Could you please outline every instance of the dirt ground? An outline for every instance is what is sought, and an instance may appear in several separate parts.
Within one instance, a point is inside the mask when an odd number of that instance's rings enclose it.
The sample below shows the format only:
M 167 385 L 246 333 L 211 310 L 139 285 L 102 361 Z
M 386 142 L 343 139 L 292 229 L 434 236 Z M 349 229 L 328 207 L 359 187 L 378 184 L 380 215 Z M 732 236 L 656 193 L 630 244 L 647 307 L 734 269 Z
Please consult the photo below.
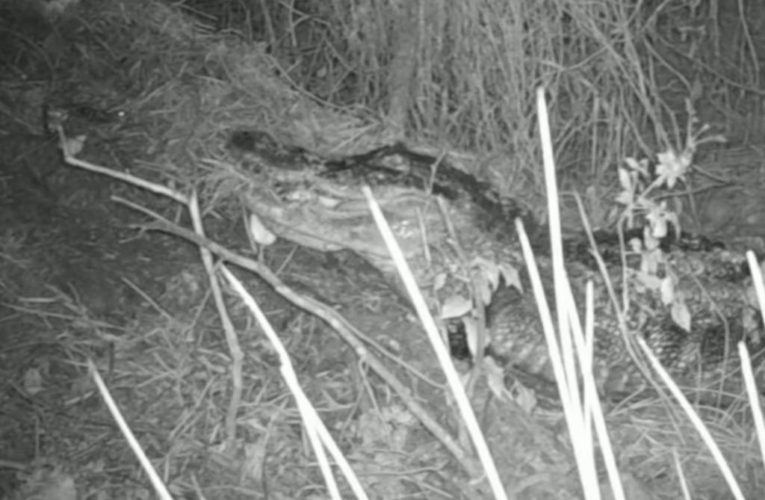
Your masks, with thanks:
M 161 76 L 176 75 L 180 87 L 194 97 L 197 110 L 160 108 L 150 101 L 168 82 L 152 80 L 158 67 L 119 57 L 119 44 L 108 37 L 131 38 L 123 24 L 76 23 L 59 32 L 29 13 L 15 11 L 1 24 L 0 43 L 5 45 L 0 91 L 0 498 L 62 500 L 154 499 L 146 477 L 95 388 L 86 364 L 92 359 L 141 444 L 176 499 L 326 498 L 325 488 L 293 399 L 282 381 L 278 357 L 231 289 L 223 292 L 244 356 L 242 400 L 236 414 L 236 436 L 227 435 L 225 423 L 231 396 L 231 354 L 198 247 L 181 238 L 151 229 L 149 216 L 128 206 L 123 200 L 151 209 L 182 227 L 190 224 L 185 208 L 136 186 L 64 164 L 58 137 L 45 128 L 52 110 L 65 112 L 64 127 L 69 138 L 85 137 L 79 157 L 108 168 L 165 181 L 175 165 L 164 164 L 168 151 L 182 150 L 191 164 L 195 159 L 181 136 L 216 112 L 204 82 L 226 74 L 203 58 L 190 56 Z M 407 410 L 393 390 L 370 369 L 362 354 L 343 340 L 323 321 L 289 303 L 256 275 L 236 269 L 287 347 L 304 389 L 360 477 L 371 498 L 483 498 L 456 461 Z M 455 405 L 443 396 L 443 379 L 427 340 L 409 308 L 370 265 L 349 252 L 318 252 L 282 240 L 258 253 L 249 244 L 241 214 L 210 203 L 204 217 L 208 238 L 243 256 L 259 260 L 297 293 L 320 300 L 341 314 L 365 335 L 363 340 L 406 383 L 412 399 L 429 409 L 439 425 L 457 434 Z M 551 387 L 519 384 L 509 389 L 509 400 L 496 399 L 483 379 L 474 389 L 473 401 L 508 491 L 518 498 L 579 498 L 579 483 L 562 414 Z M 616 406 L 609 409 L 625 481 L 636 498 L 676 498 L 678 490 L 673 468 L 674 450 L 691 451 L 683 460 L 687 474 L 705 479 L 694 484 L 699 498 L 722 498 L 726 492 L 718 472 L 708 473 L 709 457 L 694 454 L 696 439 L 665 433 L 669 416 Z M 755 492 L 762 491 L 754 451 L 742 446 L 731 461 Z M 730 441 L 751 443 L 751 425 L 733 411 L 717 421 Z M 216 130 L 202 141 L 210 156 L 222 155 L 228 131 Z M 157 138 L 158 123 L 171 132 Z

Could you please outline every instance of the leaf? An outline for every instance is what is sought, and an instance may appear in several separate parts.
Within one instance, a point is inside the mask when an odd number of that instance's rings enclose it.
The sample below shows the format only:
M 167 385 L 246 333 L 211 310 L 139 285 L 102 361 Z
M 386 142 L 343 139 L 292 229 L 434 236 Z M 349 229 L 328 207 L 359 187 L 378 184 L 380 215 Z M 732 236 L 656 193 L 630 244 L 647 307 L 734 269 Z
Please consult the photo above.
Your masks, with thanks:
M 640 270 L 648 275 L 655 277 L 658 273 L 660 266 L 664 261 L 664 255 L 660 248 L 656 247 L 650 250 L 646 249 L 641 255 Z M 659 288 L 658 282 L 653 289 L 655 290 Z
M 259 245 L 268 246 L 274 243 L 277 239 L 275 235 L 262 223 L 260 219 L 255 213 L 251 213 L 249 219 L 249 230 L 252 240 Z
M 514 287 L 522 293 L 523 293 L 523 287 L 518 269 L 514 266 L 510 264 L 504 262 L 499 264 L 500 273 L 506 286 Z
M 664 184 L 670 189 L 674 188 L 677 180 L 683 180 L 692 160 L 691 156 L 687 154 L 679 155 L 671 148 L 666 151 L 657 155 L 658 163 L 656 169 L 657 177 L 660 185 Z
M 660 289 L 661 299 L 663 304 L 666 305 L 672 304 L 676 301 L 675 289 L 673 280 L 669 277 L 666 277 L 661 280 L 659 291 Z
M 643 251 L 643 242 L 640 238 L 636 237 L 630 239 L 627 243 L 631 252 L 635 253 L 639 253 Z
M 34 368 L 29 368 L 31 369 L 26 370 L 23 376 L 23 388 L 27 395 L 33 396 L 43 390 L 43 379 L 42 375 L 38 369 Z
M 492 289 L 495 289 L 499 280 L 499 267 L 495 262 L 479 256 L 473 259 L 470 267 L 480 273 L 490 284 Z
M 618 203 L 629 207 L 634 204 L 634 198 L 633 194 L 629 191 L 623 191 L 616 195 L 615 200 Z
M 485 280 L 480 280 L 480 286 L 476 288 L 476 292 L 479 296 L 477 299 L 482 306 L 488 306 L 492 300 L 493 292 L 496 287 L 492 286 Z
M 478 326 L 476 321 L 471 317 L 466 317 L 462 319 L 462 320 L 466 337 L 466 341 L 471 357 L 475 357 L 477 349 L 478 337 Z
M 537 402 L 536 393 L 531 389 L 516 383 L 514 400 L 527 414 L 531 414 L 533 410 L 537 407 Z
M 678 233 L 680 232 L 680 225 L 678 215 L 667 207 L 666 201 L 662 201 L 661 203 L 652 207 L 649 211 L 646 216 L 649 222 L 651 229 L 651 236 L 657 239 L 663 238 L 668 235 L 669 224 L 672 224 L 676 228 Z
M 619 182 L 623 190 L 631 193 L 633 189 L 632 178 L 629 171 L 625 168 L 619 167 L 618 170 L 618 174 Z M 631 161 L 637 164 L 634 159 L 630 158 L 625 159 L 629 165 Z
M 665 237 L 668 233 L 666 212 L 663 211 L 663 207 L 655 207 L 652 211 L 647 214 L 651 229 L 650 236 L 656 240 L 658 240 Z
M 677 300 L 672 304 L 671 311 L 671 316 L 674 322 L 686 331 L 690 333 L 691 327 L 691 314 L 685 302 L 681 300 Z
M 80 135 L 75 137 L 66 139 L 62 142 L 61 146 L 65 156 L 75 157 L 81 152 L 87 139 L 87 135 Z
M 502 400 L 507 397 L 507 390 L 504 381 L 504 371 L 496 362 L 493 358 L 487 357 L 483 363 L 483 370 L 486 375 L 489 388 L 491 392 L 497 399 Z
M 643 239 L 644 249 L 646 253 L 654 253 L 658 251 L 660 252 L 660 240 L 655 237 L 649 227 L 645 227 L 644 230 L 644 234 Z
M 447 297 L 441 307 L 441 319 L 448 319 L 461 317 L 473 310 L 473 301 L 459 295 L 452 295 L 454 296 Z
M 661 280 L 654 275 L 641 271 L 639 271 L 634 274 L 636 280 L 645 288 L 652 291 L 659 290 L 661 286 Z
M 648 159 L 644 158 L 638 161 L 631 157 L 625 158 L 625 162 L 635 175 L 632 178 L 633 181 L 636 180 L 636 176 L 639 175 L 643 177 L 648 177 Z
M 433 290 L 436 292 L 440 290 L 445 286 L 447 279 L 447 275 L 445 272 L 441 272 L 434 277 L 433 284 Z

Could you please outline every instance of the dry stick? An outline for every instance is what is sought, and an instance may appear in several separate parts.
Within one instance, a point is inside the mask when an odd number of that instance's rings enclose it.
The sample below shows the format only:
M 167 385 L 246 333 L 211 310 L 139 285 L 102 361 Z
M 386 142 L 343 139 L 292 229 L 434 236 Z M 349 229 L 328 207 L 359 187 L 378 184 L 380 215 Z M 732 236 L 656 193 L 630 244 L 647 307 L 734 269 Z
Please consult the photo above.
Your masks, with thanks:
M 62 128 L 58 126 L 57 131 L 65 163 L 89 171 L 107 176 L 139 187 L 151 192 L 165 196 L 174 200 L 181 204 L 188 205 L 189 201 L 188 197 L 177 191 L 160 184 L 154 183 L 138 177 L 90 163 L 75 157 L 68 147 L 69 142 Z
M 150 211 L 136 205 L 128 204 L 133 208 L 153 217 L 157 221 L 144 227 L 176 235 L 199 246 L 203 246 L 222 259 L 254 273 L 271 286 L 276 292 L 294 305 L 323 320 L 333 328 L 347 343 L 353 347 L 360 358 L 397 393 L 408 409 L 442 444 L 458 461 L 465 471 L 473 477 L 480 473 L 481 468 L 436 419 L 430 415 L 424 407 L 415 401 L 409 389 L 376 357 L 367 350 L 360 338 L 364 336 L 340 314 L 329 306 L 309 297 L 299 295 L 282 282 L 270 269 L 260 263 L 239 255 L 187 229 L 178 226 Z
M 230 367 L 232 382 L 232 391 L 226 416 L 226 450 L 233 453 L 236 440 L 236 420 L 241 401 L 243 386 L 242 380 L 243 360 L 244 358 L 236 332 L 227 310 L 219 282 L 216 276 L 212 254 L 207 248 L 199 246 L 200 253 L 209 281 L 214 300 L 223 328 L 229 352 L 232 358 Z M 194 230 L 201 237 L 205 236 L 203 223 L 200 214 L 197 195 L 193 192 L 187 205 L 190 213 Z
M 88 359 L 88 368 L 101 396 L 126 440 L 149 478 L 151 483 L 158 495 L 162 500 L 172 500 L 170 493 L 138 442 L 123 416 L 100 375 L 92 360 Z

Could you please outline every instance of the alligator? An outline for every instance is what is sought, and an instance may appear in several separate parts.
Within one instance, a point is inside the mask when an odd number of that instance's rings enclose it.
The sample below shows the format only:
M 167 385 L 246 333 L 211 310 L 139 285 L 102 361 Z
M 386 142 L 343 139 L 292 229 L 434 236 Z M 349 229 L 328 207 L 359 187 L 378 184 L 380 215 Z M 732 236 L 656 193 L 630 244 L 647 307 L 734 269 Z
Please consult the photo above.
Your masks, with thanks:
M 535 300 L 522 290 L 528 287 L 514 221 L 521 218 L 527 228 L 543 275 L 552 275 L 545 229 L 519 202 L 500 195 L 491 185 L 455 166 L 447 159 L 416 151 L 402 143 L 382 146 L 371 151 L 339 158 L 323 158 L 296 146 L 281 143 L 264 131 L 238 130 L 231 133 L 227 146 L 243 181 L 238 192 L 245 205 L 276 235 L 321 251 L 352 250 L 381 271 L 395 288 L 400 286 L 395 269 L 370 214 L 359 186 L 371 186 L 421 287 L 436 307 L 448 295 L 476 293 L 470 278 L 492 269 L 491 296 L 477 301 L 477 307 L 486 307 L 488 345 L 485 351 L 509 371 L 516 370 L 547 381 L 554 380 Z M 617 297 L 628 296 L 627 309 L 619 321 L 612 294 L 606 293 L 606 277 L 599 275 L 589 239 L 584 236 L 564 240 L 567 268 L 576 298 L 582 299 L 585 280 L 594 280 L 596 292 L 594 374 L 601 395 L 617 400 L 654 387 L 643 363 L 629 346 L 637 335 L 643 338 L 670 374 L 689 392 L 700 394 L 740 394 L 742 389 L 736 343 L 744 339 L 759 367 L 765 345 L 761 315 L 753 305 L 750 278 L 742 255 L 709 238 L 670 231 L 659 241 L 660 261 L 650 276 L 640 270 L 640 258 L 631 258 L 624 269 L 624 246 L 617 243 L 644 235 L 639 226 L 618 237 L 616 232 L 598 231 L 593 236 Z M 449 340 L 456 357 L 467 353 L 463 342 Z

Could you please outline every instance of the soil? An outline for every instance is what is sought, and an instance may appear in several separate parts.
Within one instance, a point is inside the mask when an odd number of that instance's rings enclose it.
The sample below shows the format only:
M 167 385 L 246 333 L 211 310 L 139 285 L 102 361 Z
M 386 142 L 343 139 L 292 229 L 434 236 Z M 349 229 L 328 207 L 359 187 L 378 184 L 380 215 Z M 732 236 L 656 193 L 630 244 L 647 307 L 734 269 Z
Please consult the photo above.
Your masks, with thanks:
M 122 23 L 122 10 L 107 16 L 79 24 L 64 17 L 57 30 L 41 18 L 37 2 L 0 3 L 0 273 L 0 499 L 142 499 L 155 497 L 146 477 L 96 389 L 87 367 L 94 362 L 142 447 L 176 498 L 324 498 L 325 488 L 291 394 L 285 388 L 277 355 L 236 295 L 225 286 L 223 295 L 244 357 L 242 399 L 235 415 L 235 436 L 225 434 L 231 391 L 231 351 L 198 247 L 176 236 L 152 230 L 152 219 L 124 202 L 141 205 L 184 227 L 190 226 L 185 208 L 140 188 L 65 164 L 56 135 L 47 130 L 46 106 L 66 110 L 66 135 L 83 147 L 77 156 L 119 172 L 133 171 L 166 185 L 173 174 L 162 153 L 177 147 L 187 129 L 171 130 L 165 143 L 151 134 L 168 109 L 139 106 L 179 73 L 200 107 L 216 95 L 201 95 L 203 82 L 214 79 L 206 58 L 184 60 L 181 68 L 166 68 L 153 47 L 151 65 L 136 55 L 129 23 Z M 363 354 L 342 341 L 326 323 L 292 305 L 257 276 L 233 269 L 264 310 L 288 350 L 303 388 L 363 480 L 371 498 L 477 498 L 476 489 L 449 453 L 403 407 L 399 395 L 370 370 Z M 240 212 L 213 208 L 203 215 L 208 236 L 230 250 L 263 263 L 297 293 L 317 299 L 342 314 L 380 348 L 376 353 L 409 385 L 411 398 L 431 409 L 437 422 L 456 435 L 458 413 L 444 395 L 443 379 L 427 340 L 406 304 L 367 263 L 350 253 L 319 253 L 282 240 L 255 252 L 248 240 Z M 505 485 L 518 498 L 576 498 L 580 487 L 558 402 L 545 414 L 543 392 L 512 386 L 512 400 L 497 401 L 484 380 L 475 388 L 474 402 Z M 637 492 L 643 487 L 632 475 L 651 478 L 651 493 L 639 498 L 677 497 L 675 477 L 668 471 L 675 455 L 656 458 L 678 436 L 663 437 L 660 449 L 654 434 L 627 425 L 613 433 L 625 437 L 621 450 L 625 477 Z M 709 483 L 707 498 L 714 498 L 723 481 L 693 454 L 684 471 Z M 202 118 L 180 105 L 168 128 Z M 743 443 L 755 442 L 730 419 L 724 427 Z M 729 229 L 730 212 L 715 210 L 708 221 Z M 752 214 L 751 226 L 761 228 L 763 206 L 743 207 Z M 227 139 L 220 132 L 203 145 L 219 152 Z M 655 419 L 662 433 L 669 418 L 663 413 Z M 122 113 L 124 104 L 136 104 L 137 114 Z M 684 439 L 677 448 L 697 451 Z M 167 167 L 159 174 L 146 165 Z M 161 26 L 172 34 L 172 22 Z

